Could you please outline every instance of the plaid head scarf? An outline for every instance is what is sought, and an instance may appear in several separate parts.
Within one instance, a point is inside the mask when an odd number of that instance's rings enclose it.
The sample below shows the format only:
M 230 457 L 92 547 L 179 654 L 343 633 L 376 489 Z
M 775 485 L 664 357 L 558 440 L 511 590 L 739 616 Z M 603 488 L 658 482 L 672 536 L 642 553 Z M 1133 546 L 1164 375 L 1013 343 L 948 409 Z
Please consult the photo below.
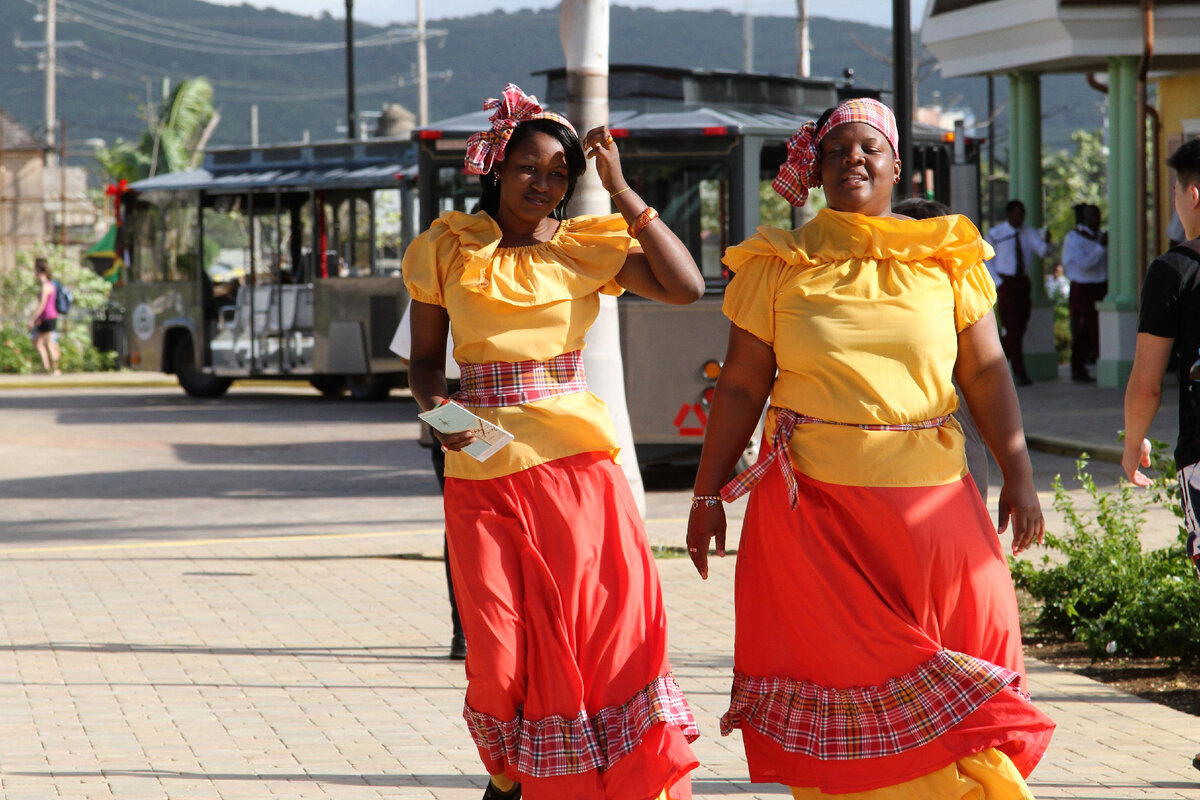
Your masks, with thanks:
M 868 124 L 883 133 L 892 147 L 894 154 L 898 154 L 898 133 L 894 114 L 888 107 L 876 100 L 868 98 L 855 98 L 840 104 L 818 130 L 816 122 L 805 123 L 787 142 L 787 157 L 772 185 L 776 192 L 786 199 L 792 206 L 802 206 L 807 202 L 809 189 L 821 186 L 820 167 L 820 141 L 833 129 L 844 124 L 858 122 Z
M 575 133 L 575 129 L 566 118 L 556 113 L 544 110 L 534 95 L 526 95 L 516 84 L 508 83 L 500 99 L 490 98 L 482 105 L 484 109 L 496 109 L 490 118 L 491 128 L 472 135 L 467 140 L 465 170 L 468 174 L 484 175 L 490 172 L 495 162 L 503 161 L 508 142 L 517 126 L 523 122 L 536 119 L 547 119 L 557 122 Z

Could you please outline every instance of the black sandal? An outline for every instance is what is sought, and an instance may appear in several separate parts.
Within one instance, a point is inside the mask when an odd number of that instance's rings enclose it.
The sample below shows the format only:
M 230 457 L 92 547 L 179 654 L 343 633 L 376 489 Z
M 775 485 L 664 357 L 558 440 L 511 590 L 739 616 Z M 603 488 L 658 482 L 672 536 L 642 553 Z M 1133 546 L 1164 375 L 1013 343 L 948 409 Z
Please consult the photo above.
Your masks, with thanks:
M 483 796 L 483 800 L 520 800 L 521 794 L 521 787 L 520 783 L 515 783 L 509 791 L 503 792 L 497 788 L 493 782 L 489 779 L 488 784 Z

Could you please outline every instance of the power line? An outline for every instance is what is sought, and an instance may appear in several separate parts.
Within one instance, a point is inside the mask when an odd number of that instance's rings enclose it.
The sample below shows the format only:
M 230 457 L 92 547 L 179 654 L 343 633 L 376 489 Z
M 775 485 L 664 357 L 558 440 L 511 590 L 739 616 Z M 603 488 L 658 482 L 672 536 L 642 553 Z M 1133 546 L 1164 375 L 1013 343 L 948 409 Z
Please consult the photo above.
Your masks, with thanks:
M 102 0 L 62 0 L 63 10 L 72 14 L 72 21 L 90 28 L 137 41 L 213 55 L 269 56 L 304 55 L 344 50 L 345 42 L 303 42 L 268 40 L 175 23 L 162 18 L 125 11 Z M 392 28 L 379 33 L 356 40 L 355 48 L 387 46 L 416 41 L 416 32 Z M 123 12 L 120 17 L 114 17 L 105 10 L 105 6 Z M 445 35 L 446 31 L 433 31 L 426 35 Z

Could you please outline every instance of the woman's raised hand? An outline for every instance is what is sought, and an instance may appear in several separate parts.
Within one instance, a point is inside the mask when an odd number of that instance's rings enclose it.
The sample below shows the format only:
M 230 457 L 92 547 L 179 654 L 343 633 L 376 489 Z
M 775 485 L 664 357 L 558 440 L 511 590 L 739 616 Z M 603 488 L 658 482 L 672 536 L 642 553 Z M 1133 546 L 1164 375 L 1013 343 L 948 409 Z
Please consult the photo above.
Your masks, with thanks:
M 611 194 L 624 189 L 627 185 L 623 175 L 618 151 L 613 137 L 605 126 L 599 126 L 589 131 L 581 142 L 586 157 L 595 159 L 597 172 L 605 189 Z

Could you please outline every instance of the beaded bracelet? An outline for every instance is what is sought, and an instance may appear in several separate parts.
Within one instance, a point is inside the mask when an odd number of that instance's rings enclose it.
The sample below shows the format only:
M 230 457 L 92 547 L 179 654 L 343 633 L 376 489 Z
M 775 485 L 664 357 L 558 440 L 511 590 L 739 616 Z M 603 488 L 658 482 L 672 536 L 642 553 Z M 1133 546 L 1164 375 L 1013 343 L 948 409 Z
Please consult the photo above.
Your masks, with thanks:
M 631 187 L 627 185 L 627 186 L 615 192 L 610 194 L 610 198 L 614 198 L 623 192 L 630 191 Z
M 628 227 L 628 232 L 631 237 L 636 239 L 653 220 L 659 216 L 657 211 L 650 206 L 643 210 L 632 224 Z
M 718 495 L 698 495 L 691 498 L 691 506 L 693 510 L 701 505 L 708 507 L 718 506 L 721 502 L 721 497 Z

